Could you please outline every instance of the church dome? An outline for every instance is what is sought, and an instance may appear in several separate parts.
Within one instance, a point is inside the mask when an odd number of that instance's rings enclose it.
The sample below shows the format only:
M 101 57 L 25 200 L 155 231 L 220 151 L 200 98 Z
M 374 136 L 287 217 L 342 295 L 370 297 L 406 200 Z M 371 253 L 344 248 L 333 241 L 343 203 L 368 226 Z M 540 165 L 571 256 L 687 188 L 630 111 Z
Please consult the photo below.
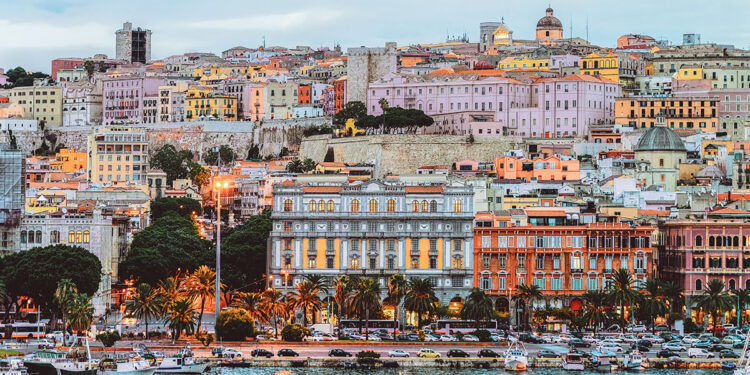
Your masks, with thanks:
M 491 62 L 490 62 L 486 60 L 479 60 L 474 66 L 474 70 L 489 70 L 494 69 L 494 67 Z
M 656 126 L 646 131 L 634 149 L 636 151 L 678 151 L 687 152 L 686 148 L 681 138 L 671 129 L 665 126 Z
M 540 19 L 537 24 L 537 30 L 562 30 L 562 24 L 558 18 L 554 17 L 552 8 L 547 8 L 546 12 L 546 16 Z

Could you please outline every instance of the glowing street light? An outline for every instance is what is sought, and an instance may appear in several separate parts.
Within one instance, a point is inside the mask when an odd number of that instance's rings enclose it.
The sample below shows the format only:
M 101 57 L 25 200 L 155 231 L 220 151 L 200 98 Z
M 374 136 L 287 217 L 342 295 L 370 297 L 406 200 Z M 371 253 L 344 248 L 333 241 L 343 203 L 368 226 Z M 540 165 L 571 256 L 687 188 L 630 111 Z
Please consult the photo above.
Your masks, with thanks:
M 220 286 L 221 288 L 220 276 L 221 258 L 220 254 L 221 248 L 221 217 L 220 213 L 221 205 L 221 189 L 228 187 L 228 181 L 221 182 L 217 181 L 215 185 L 217 189 L 217 199 L 216 203 L 217 211 L 217 232 L 216 263 L 216 281 L 215 304 L 215 327 L 218 326 L 218 321 L 221 310 L 221 294 Z M 217 341 L 219 338 L 217 333 L 217 335 Z

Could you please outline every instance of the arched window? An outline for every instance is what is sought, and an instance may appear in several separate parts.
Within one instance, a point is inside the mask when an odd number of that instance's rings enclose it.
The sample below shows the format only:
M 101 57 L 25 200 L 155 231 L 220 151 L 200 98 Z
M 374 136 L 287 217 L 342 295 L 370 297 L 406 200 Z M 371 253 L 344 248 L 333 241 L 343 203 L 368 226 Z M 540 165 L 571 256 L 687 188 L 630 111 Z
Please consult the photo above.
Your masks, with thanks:
M 378 210 L 378 205 L 376 200 L 375 199 L 371 199 L 369 202 L 368 207 L 369 212 L 377 212 Z
M 286 199 L 284 202 L 284 212 L 291 212 L 292 210 L 292 200 L 290 199 Z
M 21 231 L 21 237 L 20 242 L 23 243 L 27 243 L 27 232 L 25 231 Z
M 317 208 L 317 204 L 316 201 L 312 200 L 309 203 L 309 209 L 311 212 L 315 212 Z
M 730 247 L 732 244 L 732 238 L 729 236 L 725 236 L 724 239 L 724 246 L 726 247 Z
M 90 241 L 90 232 L 88 231 L 84 231 L 83 234 L 83 243 L 89 243 Z
M 75 243 L 75 231 L 71 230 L 70 229 L 68 239 L 68 243 Z
M 28 232 L 28 243 L 35 243 L 35 238 L 34 231 L 32 230 Z
M 739 237 L 734 235 L 733 240 L 732 246 L 735 247 L 739 247 Z
M 701 279 L 697 279 L 695 283 L 695 290 L 698 291 L 702 290 L 702 281 Z
M 322 200 L 318 202 L 318 211 L 321 212 L 325 212 L 325 202 Z
M 736 288 L 735 280 L 734 279 L 730 279 L 728 283 L 729 289 L 730 290 L 735 290 Z
M 333 212 L 334 210 L 334 204 L 333 200 L 329 200 L 327 203 L 327 211 L 329 212 Z
M 391 199 L 387 201 L 387 212 L 395 212 L 396 208 L 396 204 L 395 200 Z
M 462 213 L 463 211 L 463 201 L 459 199 L 455 199 L 453 203 L 453 209 L 454 213 Z
M 36 233 L 36 242 L 41 244 L 42 242 L 42 232 L 39 230 L 37 230 Z
M 702 238 L 699 234 L 697 237 L 696 235 L 695 242 L 695 246 L 702 246 Z
M 433 201 L 430 201 L 430 212 L 437 212 L 437 202 L 435 200 L 431 200 Z
M 425 200 L 424 199 L 421 203 L 421 211 L 423 212 L 427 212 L 428 210 L 428 202 Z
M 55 244 L 60 242 L 60 232 L 56 230 L 54 230 L 50 232 L 50 243 L 51 243 Z
M 76 234 L 76 243 L 81 243 L 82 241 L 82 231 L 77 231 Z
M 714 247 L 715 245 L 715 238 L 714 236 L 710 236 L 709 239 L 709 247 Z
M 360 209 L 360 203 L 357 199 L 353 199 L 350 206 L 351 207 L 350 210 L 352 213 L 358 213 Z
M 415 201 L 412 201 L 412 211 L 415 212 L 419 212 L 419 202 L 417 200 L 413 200 Z

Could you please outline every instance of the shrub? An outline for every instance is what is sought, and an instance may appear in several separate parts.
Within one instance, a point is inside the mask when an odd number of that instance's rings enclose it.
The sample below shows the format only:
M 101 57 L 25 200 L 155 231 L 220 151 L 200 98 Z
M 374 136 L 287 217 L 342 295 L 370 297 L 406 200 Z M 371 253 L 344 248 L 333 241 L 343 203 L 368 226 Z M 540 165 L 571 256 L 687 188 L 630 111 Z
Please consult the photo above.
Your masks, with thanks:
M 254 334 L 253 320 L 252 319 L 246 310 L 239 308 L 232 308 L 221 312 L 217 321 L 216 332 L 222 340 L 233 341 L 243 341 L 249 336 L 253 336 Z
M 475 336 L 481 341 L 479 342 L 488 342 L 492 341 L 490 337 L 491 333 L 487 330 L 481 329 L 473 332 L 471 333 Z
M 96 339 L 100 341 L 106 347 L 112 347 L 115 343 L 121 339 L 120 334 L 116 331 L 104 331 L 96 335 Z
M 282 329 L 281 336 L 284 341 L 297 342 L 301 342 L 305 336 L 310 335 L 310 329 L 307 328 L 299 324 L 291 324 L 286 326 Z
M 423 330 L 419 330 L 417 333 L 417 335 L 420 341 L 424 341 L 426 337 L 426 335 L 424 331 Z
M 360 363 L 367 363 L 371 364 L 375 362 L 376 360 L 380 358 L 380 354 L 371 350 L 362 350 L 356 354 L 357 361 Z

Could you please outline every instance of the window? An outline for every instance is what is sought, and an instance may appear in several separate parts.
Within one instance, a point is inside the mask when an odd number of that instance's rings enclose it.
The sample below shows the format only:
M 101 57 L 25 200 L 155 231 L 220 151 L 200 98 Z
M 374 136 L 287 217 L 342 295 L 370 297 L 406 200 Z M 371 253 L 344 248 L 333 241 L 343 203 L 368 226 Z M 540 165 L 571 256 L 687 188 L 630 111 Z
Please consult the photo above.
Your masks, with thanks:
M 536 269 L 544 269 L 544 255 L 537 255 L 536 258 Z
M 551 289 L 554 290 L 562 290 L 563 288 L 563 281 L 562 276 L 553 276 L 551 281 Z
M 75 231 L 71 231 L 73 230 L 69 231 L 68 243 L 74 243 L 75 241 Z
M 499 268 L 502 269 L 506 268 L 506 262 L 507 256 L 505 255 L 500 255 L 499 254 L 498 259 Z
M 481 278 L 481 288 L 484 290 L 490 290 L 492 289 L 491 282 L 491 278 L 487 276 L 485 276 Z
M 695 241 L 695 246 L 702 246 L 702 237 L 700 236 L 696 236 Z
M 317 268 L 316 258 L 313 256 L 312 256 L 308 258 L 308 268 Z
M 554 255 L 553 258 L 553 269 L 560 269 L 561 265 L 561 259 L 560 255 Z
M 541 290 L 545 290 L 546 285 L 544 277 L 535 277 L 534 280 L 534 285 L 535 285 Z
M 415 212 L 419 212 L 419 202 L 417 200 L 413 200 L 415 201 L 412 201 L 412 211 Z
M 311 253 L 317 252 L 317 239 L 313 238 L 309 238 L 311 239 L 308 239 L 308 251 L 309 255 Z
M 437 257 L 435 256 L 430 256 L 429 259 L 429 268 L 432 269 L 437 269 Z
M 357 199 L 353 199 L 350 205 L 350 211 L 353 213 L 358 213 L 360 208 L 360 203 Z
M 351 269 L 359 269 L 359 257 L 355 256 L 354 256 L 350 258 L 350 265 L 349 265 Z
M 21 231 L 21 243 L 27 243 L 27 232 L 25 231 Z
M 317 208 L 317 202 L 313 200 L 309 202 L 309 211 L 311 212 L 315 212 Z
M 482 257 L 482 261 L 483 267 L 484 269 L 488 269 L 490 266 L 490 255 L 486 254 L 483 254 Z
M 583 290 L 583 282 L 582 277 L 578 276 L 580 277 L 573 277 L 572 280 L 572 285 L 571 289 L 574 290 Z
M 411 268 L 417 269 L 418 267 L 419 269 L 419 257 L 417 256 L 412 256 L 411 259 Z
M 429 251 L 432 252 L 436 252 L 437 250 L 437 239 L 433 238 L 429 239 Z
M 335 268 L 334 267 L 334 257 L 332 256 L 327 256 L 326 259 L 326 268 L 331 269 Z
M 506 279 L 504 276 L 500 276 L 499 278 L 498 276 L 498 289 L 501 290 L 505 290 L 506 286 Z
M 60 241 L 60 232 L 56 230 L 54 230 L 50 232 L 50 243 L 54 243 L 53 244 L 61 242 Z
M 325 202 L 322 200 L 318 202 L 318 211 L 321 212 L 325 212 Z
M 697 279 L 695 282 L 695 290 L 698 291 L 702 290 L 702 281 L 701 279 Z
M 373 213 L 377 212 L 377 202 L 375 199 L 371 199 L 369 202 L 369 212 Z
M 333 212 L 334 210 L 334 202 L 331 200 L 330 199 L 327 203 L 327 211 L 329 212 Z
M 372 269 L 376 269 L 377 267 L 377 257 L 375 256 L 370 256 L 369 259 L 369 266 L 368 268 Z
M 463 211 L 463 201 L 459 199 L 455 199 L 453 203 L 454 208 L 453 206 L 454 213 L 462 213 Z
M 391 256 L 387 258 L 387 268 L 390 269 L 395 269 L 395 258 Z
M 587 290 L 597 290 L 598 288 L 598 279 L 594 276 L 589 276 L 587 280 Z
M 396 208 L 396 205 L 395 200 L 391 199 L 387 201 L 387 212 L 395 212 Z
M 435 200 L 431 200 L 433 201 L 430 201 L 430 212 L 437 212 L 437 202 Z

